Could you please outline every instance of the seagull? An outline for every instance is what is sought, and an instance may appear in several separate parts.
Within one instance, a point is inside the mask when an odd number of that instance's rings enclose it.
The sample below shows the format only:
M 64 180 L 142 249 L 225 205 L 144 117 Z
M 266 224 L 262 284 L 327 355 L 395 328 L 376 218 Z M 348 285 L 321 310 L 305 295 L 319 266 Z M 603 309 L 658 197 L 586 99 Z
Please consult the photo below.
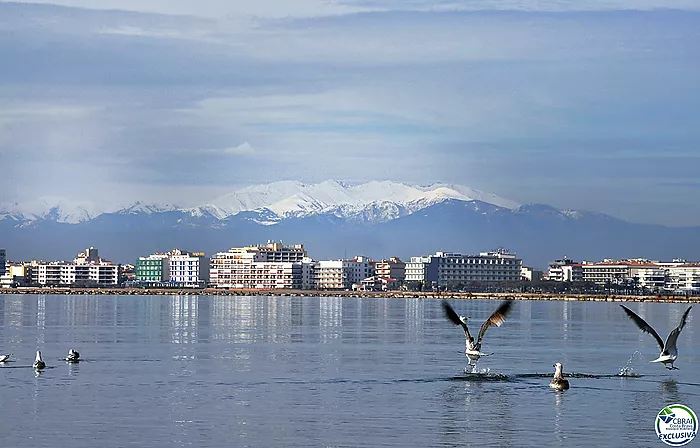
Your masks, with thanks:
M 3 363 L 9 361 L 9 358 L 13 355 L 9 354 L 2 354 L 4 355 L 0 355 L 0 363 Z
M 549 385 L 553 389 L 558 390 L 556 391 L 561 391 L 569 389 L 569 381 L 564 378 L 562 371 L 563 367 L 561 363 L 558 362 L 552 365 L 555 367 L 555 371 L 554 376 Z
M 480 357 L 490 355 L 481 352 L 481 343 L 486 330 L 491 326 L 501 326 L 510 310 L 514 300 L 507 300 L 502 302 L 499 306 L 481 326 L 476 342 L 469 332 L 467 324 L 468 318 L 457 314 L 447 301 L 443 301 L 442 304 L 445 315 L 453 324 L 462 326 L 466 339 L 466 347 L 465 354 L 469 360 L 468 363 L 473 366 L 472 361 L 477 362 Z
M 663 363 L 665 368 L 671 370 L 679 369 L 673 365 L 678 356 L 676 344 L 679 335 L 686 323 L 687 317 L 692 307 L 692 305 L 687 308 L 682 317 L 678 327 L 671 331 L 667 338 L 665 343 L 654 329 L 642 318 L 624 305 L 620 305 L 629 317 L 639 327 L 642 332 L 649 333 L 655 338 L 662 350 L 658 358 L 649 362 L 659 362 Z
M 80 361 L 80 353 L 71 348 L 68 354 L 64 360 L 70 363 L 76 363 Z
M 35 360 L 33 364 L 34 369 L 39 370 L 43 369 L 47 366 L 46 365 L 42 358 L 41 352 L 37 349 Z

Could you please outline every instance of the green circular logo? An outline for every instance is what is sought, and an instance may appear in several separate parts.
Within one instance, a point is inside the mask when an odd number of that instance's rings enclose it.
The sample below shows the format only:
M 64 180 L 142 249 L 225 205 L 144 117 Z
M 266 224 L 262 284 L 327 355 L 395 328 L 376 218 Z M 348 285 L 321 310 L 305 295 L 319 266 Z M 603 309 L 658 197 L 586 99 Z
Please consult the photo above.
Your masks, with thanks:
M 687 444 L 694 439 L 697 433 L 698 425 L 698 420 L 696 415 L 692 409 L 684 405 L 678 404 L 673 404 L 662 409 L 657 415 L 655 425 L 656 432 L 659 439 L 666 444 L 672 446 L 682 446 Z

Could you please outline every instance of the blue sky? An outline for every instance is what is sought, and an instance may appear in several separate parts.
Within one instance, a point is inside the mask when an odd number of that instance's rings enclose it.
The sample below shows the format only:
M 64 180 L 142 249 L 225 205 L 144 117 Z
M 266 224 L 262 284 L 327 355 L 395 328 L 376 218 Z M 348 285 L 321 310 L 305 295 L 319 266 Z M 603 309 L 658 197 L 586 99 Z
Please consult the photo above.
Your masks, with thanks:
M 253 3 L 218 0 L 67 0 L 52 2 L 0 3 L 0 166 L 0 201 L 24 201 L 47 195 L 108 203 L 127 203 L 139 200 L 191 204 L 205 201 L 241 185 L 291 179 L 312 182 L 334 179 L 346 181 L 391 180 L 424 184 L 436 182 L 460 183 L 524 203 L 532 202 L 604 212 L 627 220 L 670 225 L 700 225 L 700 211 L 695 205 L 700 194 L 700 49 L 700 3 L 695 0 L 602 0 L 598 1 L 520 0 L 486 1 L 259 0 Z

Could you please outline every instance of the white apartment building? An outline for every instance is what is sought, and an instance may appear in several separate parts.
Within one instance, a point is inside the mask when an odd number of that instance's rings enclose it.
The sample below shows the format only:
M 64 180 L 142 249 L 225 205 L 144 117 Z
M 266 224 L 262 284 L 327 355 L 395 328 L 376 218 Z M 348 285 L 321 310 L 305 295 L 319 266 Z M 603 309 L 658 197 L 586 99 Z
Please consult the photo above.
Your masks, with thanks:
M 550 263 L 548 267 L 547 276 L 548 280 L 553 281 L 566 282 L 579 281 L 583 281 L 583 271 L 580 263 L 564 257 L 563 259 L 556 260 Z
M 203 252 L 194 252 L 192 253 L 176 249 L 167 254 L 168 272 L 169 282 L 179 284 L 186 286 L 196 286 L 202 284 L 206 284 L 209 280 L 210 271 L 209 267 L 210 263 Z
M 395 279 L 399 282 L 403 282 L 406 277 L 406 263 L 401 261 L 398 257 L 392 257 L 388 260 L 383 260 L 375 263 L 375 275 L 380 278 L 390 278 Z
M 425 283 L 437 282 L 437 260 L 430 256 L 426 257 L 411 257 L 410 261 L 406 263 L 405 270 L 405 282 L 413 282 L 427 284 Z
M 600 263 L 592 263 L 586 262 L 582 263 L 583 281 L 592 282 L 599 285 L 602 285 L 618 283 L 631 276 L 631 269 L 629 265 L 623 262 L 609 260 L 605 260 Z
M 668 262 L 649 261 L 645 259 L 615 260 L 607 259 L 601 262 L 584 262 L 580 264 L 572 264 L 560 265 L 558 260 L 550 264 L 550 280 L 561 281 L 577 281 L 579 275 L 583 281 L 592 282 L 602 286 L 634 281 L 638 287 L 645 288 L 655 292 L 664 290 L 679 293 L 695 294 L 700 293 L 700 263 L 689 263 L 684 260 L 675 260 Z M 552 266 L 556 269 L 553 274 Z M 577 273 L 580 268 L 581 274 Z
M 302 245 L 284 246 L 280 243 L 269 242 L 263 246 L 251 246 L 240 248 L 233 248 L 226 252 L 217 253 L 212 257 L 210 267 L 210 281 L 215 287 L 238 288 L 291 288 L 298 289 L 302 288 L 304 283 L 311 284 L 313 275 L 308 265 L 310 260 L 306 258 L 306 252 Z
M 426 257 L 412 257 L 410 262 L 406 262 L 406 282 L 419 282 L 425 284 L 435 284 L 439 286 L 446 286 L 450 284 L 469 282 L 496 282 L 519 281 L 521 277 L 522 260 L 518 259 L 515 254 L 511 254 L 503 251 L 483 252 L 477 255 L 470 255 L 446 252 L 437 252 L 433 255 Z
M 361 285 L 363 280 L 374 275 L 374 261 L 362 256 L 359 256 L 351 260 L 328 260 L 316 261 L 314 264 L 313 285 L 314 289 L 327 290 L 337 290 L 357 288 Z
M 106 286 L 117 285 L 119 282 L 119 267 L 111 263 L 105 262 L 89 264 L 78 264 L 63 262 L 32 262 L 31 267 L 31 283 L 45 285 L 58 285 L 67 286 L 72 285 L 95 286 Z
M 669 267 L 667 271 L 667 283 L 665 287 L 666 290 L 682 293 L 696 293 L 700 292 L 700 263 L 688 263 L 680 265 Z

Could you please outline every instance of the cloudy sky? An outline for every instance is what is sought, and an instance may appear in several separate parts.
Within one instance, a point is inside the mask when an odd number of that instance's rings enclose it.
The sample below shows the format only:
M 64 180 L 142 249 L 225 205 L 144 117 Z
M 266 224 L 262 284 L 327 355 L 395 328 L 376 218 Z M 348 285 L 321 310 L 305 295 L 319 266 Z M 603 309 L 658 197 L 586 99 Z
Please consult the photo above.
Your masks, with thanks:
M 700 225 L 700 3 L 696 0 L 283 0 L 64 0 L 14 3 L 0 1 L 0 201 L 29 201 L 41 196 L 59 196 L 109 205 L 140 200 L 193 205 L 225 193 L 238 186 L 281 180 L 312 182 L 334 179 L 346 181 L 391 180 L 421 184 L 444 182 L 463 184 L 524 203 L 534 202 L 603 212 L 631 221 L 677 225 Z

